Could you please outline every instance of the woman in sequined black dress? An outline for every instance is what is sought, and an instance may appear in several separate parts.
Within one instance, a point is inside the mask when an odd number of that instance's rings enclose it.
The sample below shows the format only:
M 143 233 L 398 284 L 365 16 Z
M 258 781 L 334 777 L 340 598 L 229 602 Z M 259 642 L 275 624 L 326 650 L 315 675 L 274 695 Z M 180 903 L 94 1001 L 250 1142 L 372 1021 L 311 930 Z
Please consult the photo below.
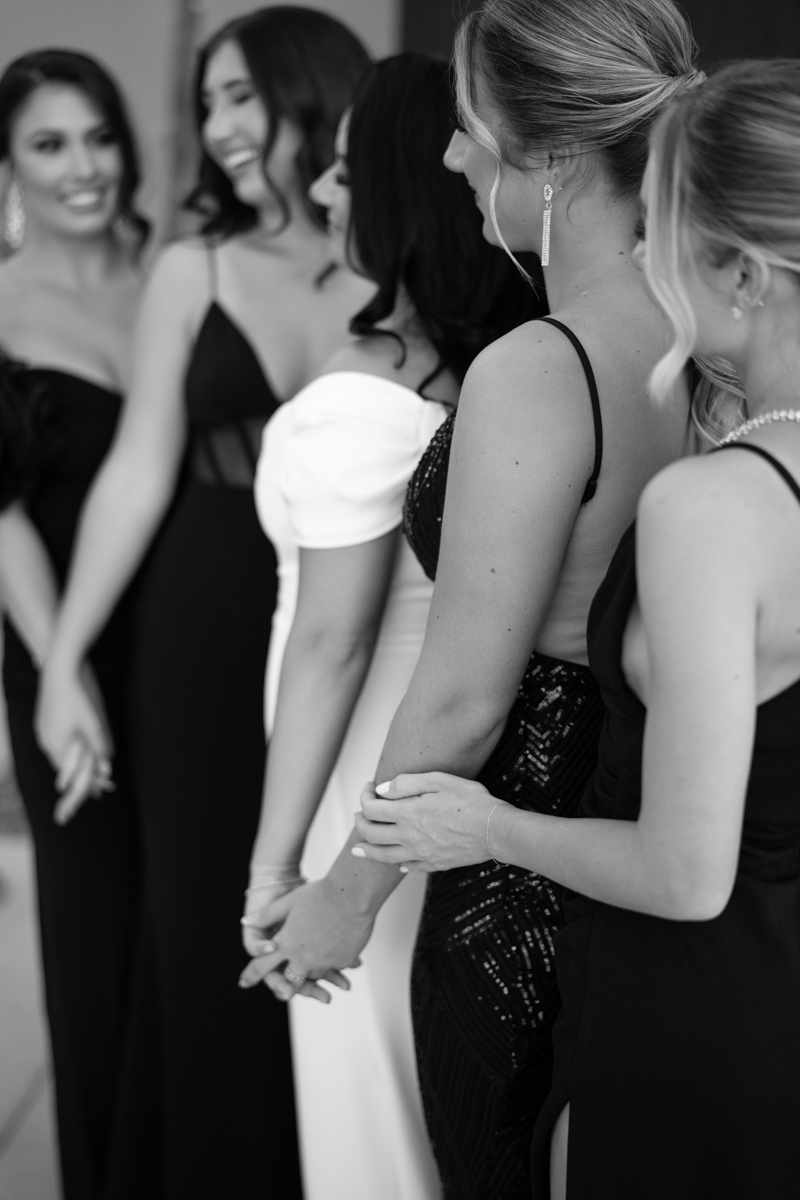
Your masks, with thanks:
M 632 260 L 646 146 L 640 134 L 663 101 L 693 80 L 691 39 L 683 19 L 668 0 L 552 0 L 545 4 L 502 0 L 467 19 L 456 58 L 464 133 L 454 135 L 448 165 L 464 172 L 475 191 L 487 238 L 541 253 L 545 184 L 553 189 L 552 241 L 545 276 L 554 323 L 529 323 L 486 350 L 468 372 L 456 417 L 439 430 L 411 485 L 407 531 L 436 584 L 421 661 L 392 728 L 376 777 L 385 780 L 405 770 L 447 770 L 489 781 L 496 794 L 525 809 L 571 815 L 594 764 L 603 706 L 587 664 L 585 628 L 589 604 L 645 484 L 655 471 L 685 451 L 689 400 L 683 385 L 668 415 L 646 399 L 646 381 L 668 334 Z M 533 1125 L 550 1084 L 550 1031 L 558 1006 L 552 948 L 562 917 L 559 889 L 540 876 L 495 862 L 432 876 L 418 942 L 412 987 L 419 1065 L 428 1122 L 447 1197 L 460 1200 L 516 1200 L 530 1195 L 529 1148 Z M 397 863 L 393 851 L 352 840 L 324 883 L 327 910 L 298 896 L 289 917 L 310 969 L 351 961 L 381 902 L 401 876 L 363 856 Z M 604 56 L 578 59 L 574 45 L 604 45 Z M 486 144 L 503 149 L 493 211 L 496 163 Z M 624 121 L 617 101 L 622 80 L 629 93 Z M 563 149 L 578 142 L 585 153 L 573 156 Z M 574 96 L 585 96 L 585 108 L 575 112 Z M 387 841 L 385 824 L 372 836 Z

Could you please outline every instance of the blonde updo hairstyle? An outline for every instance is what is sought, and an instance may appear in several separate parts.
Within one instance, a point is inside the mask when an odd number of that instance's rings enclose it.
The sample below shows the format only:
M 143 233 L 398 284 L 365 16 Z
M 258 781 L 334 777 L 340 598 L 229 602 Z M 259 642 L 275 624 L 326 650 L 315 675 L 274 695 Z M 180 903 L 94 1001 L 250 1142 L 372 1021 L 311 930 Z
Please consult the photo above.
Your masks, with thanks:
M 663 115 L 653 133 L 647 188 L 647 240 L 646 271 L 649 284 L 676 329 L 674 344 L 652 373 L 651 388 L 656 397 L 666 396 L 691 355 L 698 331 L 686 286 L 700 256 L 719 267 L 742 251 L 761 264 L 800 273 L 800 60 L 738 62 L 716 73 L 697 93 L 682 98 Z M 715 440 L 748 417 L 744 398 L 732 368 L 722 360 L 696 360 L 710 384 L 696 400 L 698 422 Z
M 543 165 L 548 151 L 555 147 L 586 155 L 586 167 L 602 166 L 616 195 L 623 199 L 637 195 L 647 159 L 649 130 L 666 102 L 704 77 L 694 67 L 696 48 L 689 26 L 672 0 L 487 0 L 483 7 L 467 16 L 459 27 L 455 47 L 457 99 L 460 118 L 468 134 L 494 156 L 497 169 L 488 204 L 496 234 L 506 250 L 495 216 L 495 200 L 504 163 L 519 168 Z M 474 109 L 474 76 L 479 72 L 503 126 L 499 141 Z

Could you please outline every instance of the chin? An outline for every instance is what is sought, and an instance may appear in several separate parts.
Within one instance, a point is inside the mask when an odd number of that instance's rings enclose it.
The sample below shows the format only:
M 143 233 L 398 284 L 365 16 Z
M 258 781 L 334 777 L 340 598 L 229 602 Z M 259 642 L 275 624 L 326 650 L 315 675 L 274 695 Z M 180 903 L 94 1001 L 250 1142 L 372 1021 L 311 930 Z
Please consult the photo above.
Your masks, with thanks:
M 260 209 L 275 204 L 272 197 L 261 179 L 241 179 L 231 181 L 235 195 L 241 203 Z

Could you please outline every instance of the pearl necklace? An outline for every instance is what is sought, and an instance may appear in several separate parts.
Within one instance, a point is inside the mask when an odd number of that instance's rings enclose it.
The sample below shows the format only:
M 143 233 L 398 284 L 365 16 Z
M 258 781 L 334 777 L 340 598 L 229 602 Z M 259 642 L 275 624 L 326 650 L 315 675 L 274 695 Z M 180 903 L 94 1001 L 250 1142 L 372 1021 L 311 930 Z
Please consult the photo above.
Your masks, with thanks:
M 734 442 L 758 428 L 776 422 L 794 421 L 800 423 L 800 410 L 775 410 L 769 413 L 764 413 L 745 422 L 723 438 L 718 444 L 722 446 Z

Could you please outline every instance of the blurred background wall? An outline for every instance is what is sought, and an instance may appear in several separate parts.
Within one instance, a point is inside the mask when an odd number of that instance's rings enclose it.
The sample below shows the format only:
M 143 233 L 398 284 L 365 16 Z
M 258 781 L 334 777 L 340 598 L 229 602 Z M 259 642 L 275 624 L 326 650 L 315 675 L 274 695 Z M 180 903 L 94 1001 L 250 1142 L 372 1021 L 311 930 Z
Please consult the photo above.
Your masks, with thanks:
M 0 0 L 0 69 L 20 53 L 48 44 L 83 49 L 100 57 L 117 74 L 130 101 L 142 143 L 145 171 L 144 207 L 156 218 L 160 237 L 171 236 L 186 227 L 176 203 L 192 175 L 194 151 L 187 100 L 194 48 L 225 21 L 250 9 L 247 0 Z M 700 44 L 702 61 L 707 66 L 729 58 L 783 55 L 800 56 L 800 0 L 682 0 Z M 377 58 L 405 47 L 448 56 L 459 15 L 478 5 L 479 0 L 309 0 L 312 4 L 342 18 L 360 35 Z

